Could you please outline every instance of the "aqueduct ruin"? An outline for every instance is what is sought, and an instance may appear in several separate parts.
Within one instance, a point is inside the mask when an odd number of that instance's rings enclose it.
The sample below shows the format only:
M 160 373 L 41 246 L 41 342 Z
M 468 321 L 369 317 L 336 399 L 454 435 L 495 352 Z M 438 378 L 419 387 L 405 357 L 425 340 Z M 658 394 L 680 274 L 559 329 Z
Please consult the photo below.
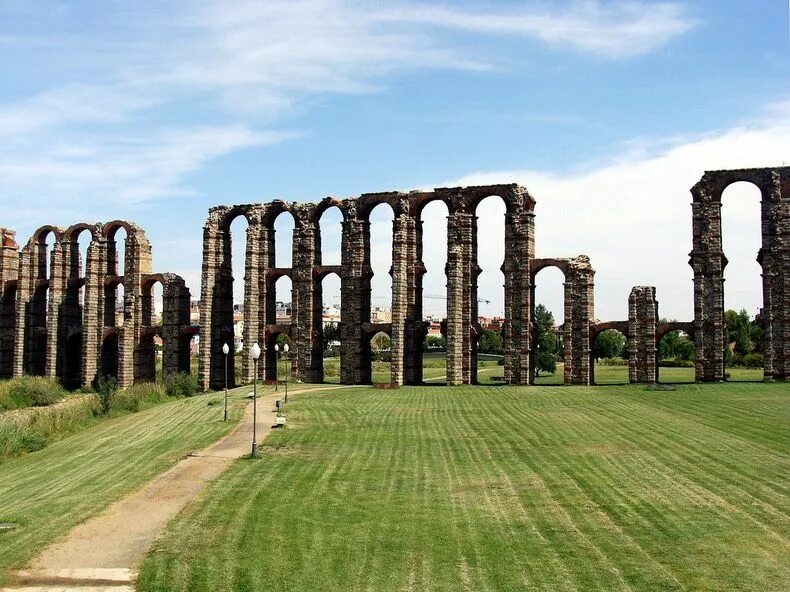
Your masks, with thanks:
M 199 328 L 189 325 L 190 293 L 178 275 L 152 273 L 151 246 L 142 228 L 128 222 L 117 220 L 102 224 L 76 224 L 66 228 L 48 226 L 40 227 L 19 251 L 13 231 L 2 229 L 2 251 L 0 255 L 0 376 L 42 375 L 57 378 L 66 386 L 72 388 L 91 384 L 100 376 L 114 376 L 121 387 L 155 379 L 154 335 L 159 335 L 163 343 L 163 370 L 166 374 L 181 371 L 190 372 L 189 341 Z M 160 282 L 163 292 L 161 324 L 154 324 L 153 286 Z M 121 228 L 126 233 L 123 262 L 119 260 L 116 235 Z M 79 237 L 84 232 L 91 236 L 84 263 L 80 252 Z M 123 301 L 118 301 L 119 285 L 123 292 Z M 47 241 L 51 236 L 54 243 L 50 248 Z
M 334 272 L 341 282 L 341 383 L 371 383 L 371 337 L 382 331 L 391 337 L 391 384 L 422 384 L 422 348 L 427 329 L 423 316 L 423 232 L 421 214 L 427 204 L 439 200 L 447 206 L 447 317 L 441 327 L 447 342 L 446 371 L 448 385 L 477 382 L 478 298 L 477 207 L 483 199 L 494 195 L 505 203 L 504 288 L 504 381 L 513 384 L 531 384 L 535 373 L 534 318 L 536 274 L 550 266 L 564 274 L 564 323 L 561 327 L 566 384 L 593 384 L 592 344 L 603 330 L 619 330 L 628 340 L 629 381 L 650 383 L 658 380 L 658 343 L 667 332 L 680 329 L 695 339 L 695 380 L 702 382 L 725 380 L 724 270 L 728 262 L 722 250 L 721 195 L 728 186 L 741 180 L 757 185 L 761 194 L 762 247 L 757 257 L 762 273 L 765 379 L 786 379 L 790 373 L 790 167 L 708 171 L 692 189 L 693 244 L 689 262 L 694 272 L 694 322 L 660 323 L 655 287 L 635 286 L 628 297 L 628 320 L 598 322 L 594 315 L 594 271 L 588 257 L 534 258 L 534 200 L 526 189 L 515 184 L 443 189 L 424 192 L 367 194 L 344 200 L 327 198 L 317 203 L 271 203 L 213 207 L 204 226 L 200 326 L 190 325 L 190 293 L 179 275 L 152 273 L 151 247 L 142 229 L 126 221 L 39 228 L 20 251 L 11 230 L 0 228 L 0 377 L 36 374 L 58 377 L 67 387 L 91 384 L 99 375 L 115 375 L 121 387 L 155 378 L 154 334 L 163 340 L 163 372 L 190 372 L 190 339 L 199 333 L 199 388 L 222 388 L 225 374 L 223 343 L 234 343 L 231 223 L 241 215 L 247 220 L 244 285 L 242 383 L 253 379 L 250 349 L 257 341 L 266 352 L 258 366 L 258 379 L 275 378 L 275 339 L 282 333 L 292 338 L 294 373 L 305 382 L 323 381 L 322 279 Z M 374 322 L 371 309 L 371 211 L 381 203 L 392 207 L 392 322 Z M 341 265 L 322 264 L 320 218 L 332 206 L 342 213 Z M 291 267 L 276 267 L 274 221 L 286 211 L 294 218 Z M 286 275 L 292 281 L 292 314 L 288 323 L 277 323 L 274 283 Z M 152 288 L 158 281 L 163 287 L 162 321 L 155 322 Z M 80 258 L 78 238 L 84 231 L 91 235 L 85 265 Z M 119 275 L 118 230 L 125 230 L 124 273 Z M 229 356 L 229 377 L 234 382 L 234 356 Z M 117 301 L 117 286 L 123 286 L 123 303 Z

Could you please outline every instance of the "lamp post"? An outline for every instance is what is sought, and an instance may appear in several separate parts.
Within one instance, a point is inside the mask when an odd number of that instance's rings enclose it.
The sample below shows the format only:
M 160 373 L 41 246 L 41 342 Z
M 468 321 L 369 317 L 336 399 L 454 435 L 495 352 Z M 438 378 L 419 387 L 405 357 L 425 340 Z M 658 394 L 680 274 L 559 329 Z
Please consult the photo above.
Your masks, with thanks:
M 279 355 L 279 344 L 275 344 L 274 348 L 275 352 L 275 391 L 278 391 L 279 379 L 278 375 Z
M 228 421 L 228 356 L 230 349 L 227 343 L 225 343 L 222 348 L 222 351 L 225 357 L 225 382 L 224 405 L 224 421 Z
M 251 455 L 253 457 L 257 457 L 258 450 L 257 437 L 257 362 L 260 356 L 261 350 L 258 344 L 256 342 L 253 346 L 251 351 L 254 364 L 253 391 L 253 437 Z
M 285 390 L 285 395 L 284 399 L 286 404 L 288 401 L 288 391 L 289 369 L 289 345 L 286 343 L 283 348 L 285 356 L 286 367 Z

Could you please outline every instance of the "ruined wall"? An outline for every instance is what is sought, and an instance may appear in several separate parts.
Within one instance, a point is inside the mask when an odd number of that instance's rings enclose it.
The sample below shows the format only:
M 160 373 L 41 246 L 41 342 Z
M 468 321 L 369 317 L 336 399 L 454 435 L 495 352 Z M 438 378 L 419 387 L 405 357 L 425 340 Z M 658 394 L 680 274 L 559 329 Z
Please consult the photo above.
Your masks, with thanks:
M 745 181 L 756 185 L 761 193 L 762 246 L 756 257 L 762 268 L 763 283 L 764 365 L 765 379 L 786 379 L 790 373 L 790 167 L 707 171 L 692 189 L 693 245 L 689 263 L 694 271 L 694 328 L 696 352 L 695 372 L 697 382 L 718 381 L 725 379 L 724 356 L 726 335 L 724 320 L 724 271 L 728 261 L 722 249 L 721 198 L 724 190 L 734 182 Z
M 140 380 L 152 380 L 155 375 L 155 360 L 152 339 L 155 334 L 163 337 L 166 360 L 178 358 L 178 362 L 165 362 L 165 373 L 180 370 L 189 371 L 189 342 L 179 337 L 189 325 L 189 293 L 180 277 L 168 274 L 154 278 L 165 283 L 164 326 L 152 326 L 153 299 L 151 292 L 151 247 L 142 229 L 131 223 L 119 220 L 102 224 L 76 224 L 66 228 L 47 226 L 38 229 L 19 252 L 13 240 L 13 233 L 4 230 L 0 269 L 0 376 L 19 376 L 23 374 L 44 375 L 58 379 L 69 389 L 92 384 L 100 375 L 113 375 L 122 389 Z M 120 275 L 115 235 L 122 227 L 126 232 L 124 274 Z M 77 239 L 84 231 L 91 235 L 84 270 Z M 116 287 L 124 286 L 123 303 L 116 303 Z M 54 237 L 54 244 L 48 249 L 47 240 L 50 235 Z M 122 323 L 117 323 L 117 308 L 121 311 Z
M 200 388 L 221 388 L 224 380 L 224 358 L 220 352 L 226 337 L 232 338 L 232 278 L 230 255 L 230 223 L 234 217 L 260 210 L 262 233 L 248 234 L 244 300 L 245 328 L 244 359 L 255 340 L 264 346 L 265 378 L 274 378 L 274 337 L 283 332 L 292 337 L 293 376 L 310 382 L 323 380 L 321 304 L 322 296 L 321 280 L 329 273 L 338 273 L 341 279 L 341 382 L 348 385 L 371 382 L 371 338 L 381 330 L 392 337 L 392 384 L 420 384 L 422 380 L 422 345 L 427 330 L 422 319 L 422 277 L 426 271 L 422 259 L 422 207 L 434 200 L 443 200 L 448 208 L 448 317 L 446 325 L 448 383 L 467 384 L 476 381 L 477 339 L 481 331 L 477 323 L 477 206 L 486 196 L 499 196 L 507 205 L 505 257 L 505 356 L 506 380 L 515 383 L 529 382 L 531 285 L 528 270 L 534 244 L 533 200 L 525 189 L 512 184 L 482 187 L 445 188 L 427 192 L 365 194 L 345 201 L 328 198 L 316 204 L 278 202 L 211 208 L 204 230 L 201 336 Z M 370 262 L 370 211 L 383 202 L 393 208 L 392 323 L 371 323 L 370 284 L 372 273 Z M 343 213 L 341 266 L 322 266 L 319 217 L 326 209 L 336 205 Z M 274 267 L 274 219 L 285 210 L 294 215 L 293 264 L 288 270 Z M 290 326 L 277 326 L 274 311 L 274 282 L 284 274 L 292 279 L 292 316 Z M 263 319 L 264 330 L 247 332 L 247 318 L 257 306 L 257 319 Z M 251 270 L 250 255 L 259 257 Z M 261 297 L 261 286 L 267 295 Z

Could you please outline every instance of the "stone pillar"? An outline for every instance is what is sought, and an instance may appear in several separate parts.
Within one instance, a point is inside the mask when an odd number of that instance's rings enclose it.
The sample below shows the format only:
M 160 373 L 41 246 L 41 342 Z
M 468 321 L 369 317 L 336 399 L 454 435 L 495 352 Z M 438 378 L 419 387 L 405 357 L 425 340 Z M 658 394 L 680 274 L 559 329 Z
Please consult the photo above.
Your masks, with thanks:
M 230 257 L 230 246 L 229 229 L 225 219 L 229 210 L 226 206 L 209 209 L 209 216 L 204 226 L 203 239 L 203 254 L 201 292 L 199 370 L 198 382 L 200 390 L 219 389 L 224 388 L 225 360 L 222 351 L 223 344 L 227 342 L 233 353 L 233 281 Z M 235 386 L 235 357 L 230 355 L 228 361 L 228 373 L 229 385 Z
M 658 321 L 658 303 L 655 296 L 655 287 L 649 286 L 637 286 L 631 289 L 629 298 L 628 342 L 629 383 L 656 383 L 658 378 L 657 357 L 657 336 L 656 329 Z
M 0 228 L 0 378 L 8 378 L 12 376 L 14 363 L 14 332 L 16 313 L 16 305 L 17 285 L 19 273 L 19 250 L 15 238 L 15 231 L 5 228 Z
M 85 275 L 85 283 L 83 299 L 82 368 L 82 386 L 91 386 L 98 377 L 101 366 L 101 348 L 103 339 L 106 260 L 106 240 L 102 235 L 92 240 L 88 248 Z
M 392 223 L 392 268 L 390 272 L 392 279 L 392 338 L 391 353 L 392 383 L 400 385 L 404 383 L 405 375 L 406 339 L 406 325 L 410 322 L 409 313 L 414 311 L 414 287 L 409 285 L 414 280 L 413 267 L 415 248 L 415 221 L 409 210 L 408 201 L 402 198 Z
M 341 365 L 341 383 L 346 384 L 363 384 L 371 382 L 371 351 L 370 344 L 363 331 L 363 324 L 370 322 L 371 307 L 370 290 L 371 273 L 370 260 L 370 221 L 358 217 L 355 200 L 346 200 L 349 204 L 342 228 L 341 279 L 341 320 L 340 329 L 342 350 Z
M 25 374 L 44 375 L 46 370 L 47 336 L 47 291 L 49 287 L 49 279 L 44 276 L 47 265 L 47 248 L 44 239 L 45 235 L 37 232 L 21 250 L 19 258 L 19 276 L 17 289 L 14 358 L 14 376 Z
M 502 328 L 504 352 L 504 379 L 507 384 L 529 384 L 532 346 L 532 330 L 531 315 L 533 290 L 530 269 L 530 262 L 534 256 L 534 215 L 532 208 L 535 204 L 526 196 L 525 203 L 517 205 L 512 213 L 508 212 L 505 218 L 505 256 L 502 268 L 505 280 L 505 321 Z
M 190 373 L 190 363 L 189 337 L 182 335 L 182 331 L 190 326 L 189 312 L 190 304 L 190 293 L 181 277 L 175 274 L 164 274 L 162 325 L 163 355 L 163 374 L 168 375 L 180 372 Z
M 764 195 L 762 203 L 762 247 L 758 256 L 758 260 L 762 267 L 763 289 L 763 308 L 761 314 L 764 331 L 764 379 L 769 380 L 787 380 L 790 376 L 790 169 L 783 170 L 772 175 L 768 198 Z
M 478 272 L 475 254 L 476 220 L 474 215 L 460 209 L 448 215 L 448 254 L 446 274 L 448 279 L 447 322 L 447 385 L 471 384 L 472 379 L 471 368 L 475 366 L 472 322 L 476 320 L 476 280 Z
M 152 273 L 152 259 L 151 246 L 142 229 L 131 224 L 131 230 L 127 233 L 125 253 L 124 275 L 123 279 L 124 287 L 124 301 L 123 305 L 124 325 L 118 329 L 118 386 L 123 389 L 134 384 L 134 356 L 136 345 L 140 339 L 143 317 L 143 279 Z
M 310 214 L 311 204 L 294 205 L 293 211 L 295 222 L 292 249 L 292 299 L 291 334 L 294 351 L 290 352 L 293 377 L 308 382 L 323 382 L 323 362 L 319 328 L 321 321 L 321 311 L 319 302 L 318 318 L 316 323 L 314 266 L 318 263 L 316 256 L 316 223 Z
M 574 384 L 589 385 L 591 377 L 590 361 L 590 325 L 594 317 L 594 285 L 593 281 L 594 275 L 588 257 L 581 255 L 567 261 L 565 287 L 564 355 L 565 365 L 565 384 Z
M 68 285 L 71 274 L 71 244 L 65 236 L 52 246 L 50 280 L 47 307 L 47 322 L 45 376 L 52 378 L 62 378 L 64 361 L 66 334 L 65 318 L 62 313 L 67 295 Z
M 711 194 L 705 185 L 697 185 L 691 192 L 696 194 L 692 205 L 693 217 L 693 249 L 690 255 L 690 264 L 694 271 L 694 323 L 695 345 L 695 377 L 697 382 L 724 381 L 724 351 L 725 343 L 723 270 L 727 262 L 722 250 L 721 231 L 721 211 L 720 195 Z
M 266 344 L 260 340 L 261 328 L 261 285 L 265 283 L 265 269 L 262 264 L 261 257 L 261 235 L 263 224 L 261 208 L 253 207 L 247 215 L 248 224 L 246 240 L 244 290 L 243 330 L 242 337 L 243 344 L 242 355 L 242 382 L 252 384 L 254 375 L 254 364 L 251 353 L 253 345 L 257 342 L 262 349 Z M 261 362 L 259 358 L 259 376 L 261 373 Z

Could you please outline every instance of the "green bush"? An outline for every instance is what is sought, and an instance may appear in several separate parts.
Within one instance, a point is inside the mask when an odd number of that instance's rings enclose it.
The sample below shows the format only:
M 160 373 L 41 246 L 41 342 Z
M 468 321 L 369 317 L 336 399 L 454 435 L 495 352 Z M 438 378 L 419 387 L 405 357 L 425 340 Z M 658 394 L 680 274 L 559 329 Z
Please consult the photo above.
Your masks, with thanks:
M 115 378 L 111 376 L 102 376 L 97 379 L 95 386 L 95 389 L 99 399 L 99 410 L 101 414 L 105 416 L 109 414 L 112 406 L 113 399 L 117 391 L 117 382 Z
M 191 396 L 197 392 L 197 377 L 190 374 L 178 372 L 165 377 L 164 382 L 164 386 L 166 394 L 171 397 L 180 397 Z
M 665 360 L 660 360 L 659 365 L 661 367 L 672 367 L 679 368 L 694 367 L 694 361 L 690 360 L 667 359 Z
M 51 405 L 59 401 L 67 393 L 55 379 L 36 376 L 23 376 L 3 382 L 0 386 L 0 411 L 30 407 L 38 407 Z
M 598 361 L 598 364 L 604 366 L 628 366 L 628 361 L 621 357 L 611 357 L 609 358 L 603 358 Z
M 762 353 L 753 352 L 753 353 L 748 354 L 743 357 L 743 362 L 746 368 L 762 368 L 764 365 L 764 357 Z

